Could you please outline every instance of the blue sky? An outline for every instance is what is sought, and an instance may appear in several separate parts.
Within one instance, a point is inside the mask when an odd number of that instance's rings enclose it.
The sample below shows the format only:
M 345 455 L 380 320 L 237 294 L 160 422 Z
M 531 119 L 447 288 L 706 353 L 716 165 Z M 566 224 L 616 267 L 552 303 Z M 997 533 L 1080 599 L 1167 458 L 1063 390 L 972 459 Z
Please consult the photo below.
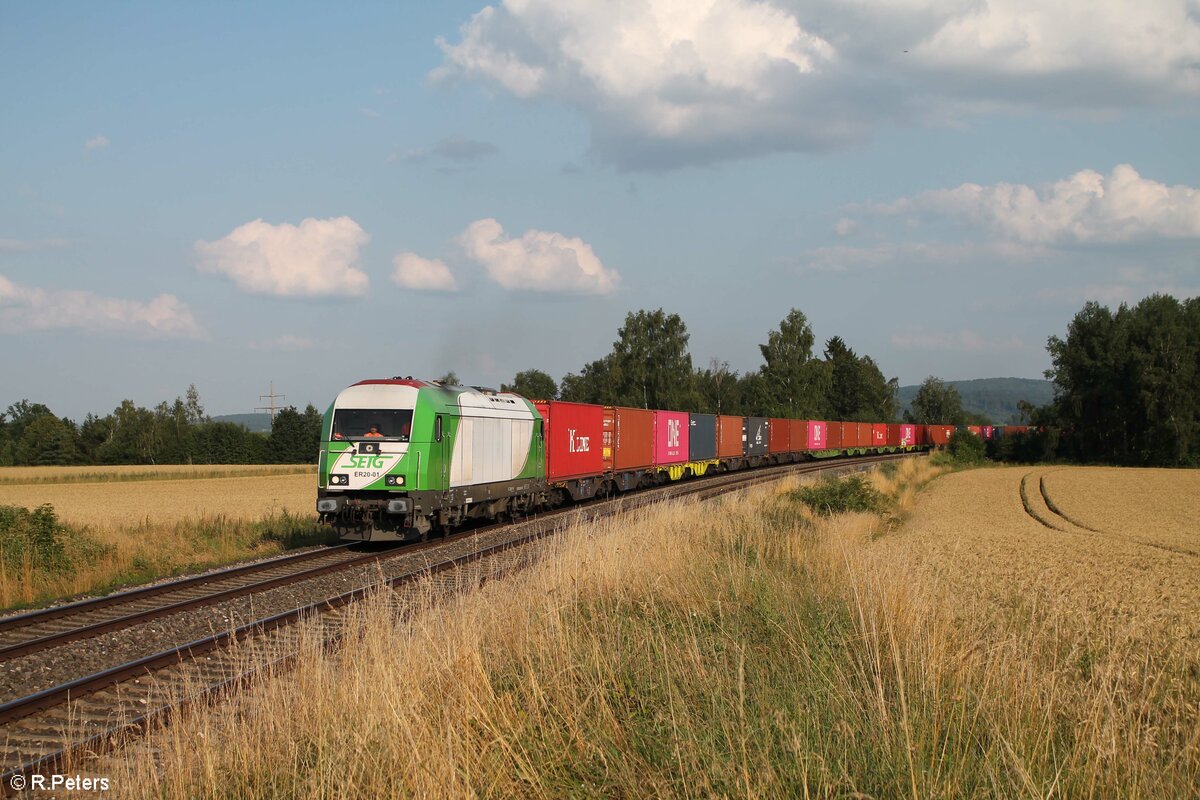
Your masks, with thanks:
M 1046 336 L 1060 333 L 1085 300 L 1132 302 L 1156 290 L 1192 297 L 1200 288 L 1200 13 L 1192 0 L 1120 4 L 892 0 L 876 3 L 638 0 L 616 6 L 561 0 L 515 3 L 359 4 L 348 10 L 313 4 L 5 4 L 0 20 L 0 405 L 28 397 L 71 417 L 110 410 L 125 397 L 147 406 L 196 385 L 210 413 L 246 412 L 272 380 L 289 402 L 325 405 L 341 387 L 363 377 L 455 371 L 466 381 L 496 385 L 524 368 L 541 367 L 556 377 L 606 353 L 627 310 L 661 307 L 683 315 L 699 366 L 716 357 L 744 371 L 760 365 L 757 346 L 792 306 L 807 313 L 820 340 L 838 334 L 901 380 L 1041 375 Z

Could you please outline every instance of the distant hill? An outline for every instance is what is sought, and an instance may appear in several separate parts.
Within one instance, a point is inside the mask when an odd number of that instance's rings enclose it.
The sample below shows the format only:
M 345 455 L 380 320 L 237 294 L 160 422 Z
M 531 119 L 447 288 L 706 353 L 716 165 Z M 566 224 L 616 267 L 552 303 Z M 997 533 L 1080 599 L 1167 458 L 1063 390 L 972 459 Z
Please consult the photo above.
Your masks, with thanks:
M 1015 378 L 991 378 L 960 381 L 946 381 L 950 385 L 956 387 L 962 397 L 964 408 L 969 412 L 986 415 L 994 424 L 1019 424 L 1018 401 L 1025 400 L 1037 406 L 1045 405 L 1053 399 L 1054 384 L 1046 380 Z M 913 385 L 899 387 L 898 396 L 902 412 L 909 408 L 919 386 Z
M 271 429 L 271 415 L 267 413 L 247 413 L 243 414 L 233 414 L 213 416 L 212 421 L 217 422 L 228 422 L 240 425 L 252 432 L 270 433 Z

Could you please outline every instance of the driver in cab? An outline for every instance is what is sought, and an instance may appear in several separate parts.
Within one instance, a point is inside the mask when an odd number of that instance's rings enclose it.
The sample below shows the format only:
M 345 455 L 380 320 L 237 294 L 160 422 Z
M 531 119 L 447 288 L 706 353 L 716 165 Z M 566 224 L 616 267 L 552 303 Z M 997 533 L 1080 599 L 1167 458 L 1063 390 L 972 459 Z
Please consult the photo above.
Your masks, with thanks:
M 378 425 L 371 424 L 368 431 L 364 434 L 364 438 L 383 438 L 383 434 L 379 430 Z

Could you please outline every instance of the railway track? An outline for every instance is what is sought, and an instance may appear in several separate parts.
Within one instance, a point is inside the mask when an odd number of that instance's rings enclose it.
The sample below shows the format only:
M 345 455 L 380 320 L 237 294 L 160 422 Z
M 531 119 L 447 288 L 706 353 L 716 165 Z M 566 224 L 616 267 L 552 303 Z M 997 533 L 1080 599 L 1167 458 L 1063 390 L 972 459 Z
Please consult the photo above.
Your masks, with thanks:
M 30 776 L 75 769 L 86 759 L 109 750 L 131 735 L 164 721 L 192 703 L 213 700 L 246 684 L 265 671 L 286 669 L 299 650 L 300 620 L 313 619 L 326 643 L 335 646 L 344 628 L 346 613 L 354 603 L 387 586 L 397 593 L 401 608 L 420 608 L 432 582 L 438 591 L 458 591 L 527 566 L 538 558 L 538 542 L 574 521 L 595 520 L 670 499 L 689 497 L 704 499 L 795 474 L 858 469 L 910 455 L 901 454 L 771 467 L 678 483 L 547 514 L 527 521 L 492 526 L 387 552 L 363 554 L 341 546 L 214 573 L 101 599 L 10 618 L 0 634 L 20 629 L 9 620 L 26 618 L 39 626 L 37 636 L 10 637 L 7 648 L 29 647 L 56 635 L 58 644 L 91 635 L 83 631 L 108 625 L 135 626 L 138 613 L 149 619 L 216 602 L 212 597 L 259 592 L 263 586 L 303 580 L 314 570 L 329 572 L 345 568 L 347 562 L 366 563 L 394 559 L 401 567 L 366 585 L 103 670 L 0 705 L 0 791 L 10 792 Z M 72 625 L 54 634 L 46 626 L 57 621 Z M 139 612 L 136 605 L 148 602 L 153 605 Z

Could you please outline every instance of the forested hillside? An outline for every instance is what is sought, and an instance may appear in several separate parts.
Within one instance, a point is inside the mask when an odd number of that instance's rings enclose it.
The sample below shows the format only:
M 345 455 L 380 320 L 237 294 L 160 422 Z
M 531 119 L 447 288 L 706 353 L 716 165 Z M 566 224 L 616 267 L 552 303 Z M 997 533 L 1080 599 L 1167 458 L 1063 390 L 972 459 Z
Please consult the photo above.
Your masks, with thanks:
M 963 408 L 969 413 L 981 416 L 996 424 L 1019 424 L 1023 422 L 1018 405 L 1023 401 L 1035 406 L 1045 406 L 1053 400 L 1054 384 L 1047 380 L 1008 377 L 953 381 L 945 381 L 946 385 L 955 387 L 961 397 Z M 918 385 L 900 386 L 898 393 L 898 400 L 902 411 L 908 411 L 918 390 Z

